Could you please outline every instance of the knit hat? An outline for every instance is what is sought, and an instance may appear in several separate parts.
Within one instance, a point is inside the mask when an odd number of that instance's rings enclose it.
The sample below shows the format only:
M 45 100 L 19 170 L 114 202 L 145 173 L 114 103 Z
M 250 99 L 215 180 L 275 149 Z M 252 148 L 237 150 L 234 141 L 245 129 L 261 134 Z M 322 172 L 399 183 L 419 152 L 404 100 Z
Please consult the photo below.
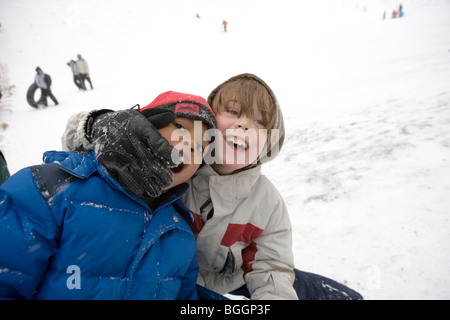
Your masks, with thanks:
M 217 126 L 214 112 L 204 98 L 194 95 L 181 93 L 172 91 L 168 91 L 157 96 L 151 103 L 140 110 L 143 115 L 146 116 L 146 110 L 157 107 L 161 109 L 166 109 L 174 112 L 176 117 L 183 117 L 196 120 L 200 120 L 208 126 L 208 128 L 213 129 Z

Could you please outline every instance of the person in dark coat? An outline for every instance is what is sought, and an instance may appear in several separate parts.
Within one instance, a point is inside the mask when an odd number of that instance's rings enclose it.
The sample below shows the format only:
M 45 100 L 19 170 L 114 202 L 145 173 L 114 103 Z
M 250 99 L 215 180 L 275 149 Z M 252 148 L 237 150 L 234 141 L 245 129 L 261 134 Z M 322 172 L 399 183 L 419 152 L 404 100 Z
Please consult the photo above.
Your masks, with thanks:
M 36 84 L 41 90 L 42 95 L 40 100 L 39 100 L 38 104 L 42 104 L 47 107 L 47 97 L 50 97 L 55 104 L 55 105 L 59 105 L 57 100 L 51 91 L 51 77 L 47 74 L 44 73 L 40 67 L 37 67 L 36 70 L 35 82 Z

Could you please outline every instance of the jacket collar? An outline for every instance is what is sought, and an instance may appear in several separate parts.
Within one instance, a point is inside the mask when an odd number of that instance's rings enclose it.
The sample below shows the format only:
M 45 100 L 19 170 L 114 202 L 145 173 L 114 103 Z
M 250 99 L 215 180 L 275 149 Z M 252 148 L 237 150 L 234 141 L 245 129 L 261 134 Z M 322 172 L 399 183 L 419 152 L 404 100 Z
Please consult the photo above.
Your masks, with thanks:
M 261 175 L 261 167 L 259 166 L 234 174 L 222 176 L 215 172 L 210 165 L 205 165 L 199 169 L 195 177 L 193 178 L 191 187 L 204 197 L 207 195 L 213 200 L 214 206 L 222 208 L 226 214 L 234 212 L 236 206 L 240 203 L 252 193 L 254 187 Z
M 99 165 L 95 158 L 95 153 L 92 151 L 88 151 L 84 149 L 80 149 L 75 152 L 55 151 L 48 151 L 44 153 L 44 163 L 55 163 L 63 170 L 81 179 L 86 179 L 95 172 L 96 172 Z M 87 157 L 92 161 L 83 161 Z

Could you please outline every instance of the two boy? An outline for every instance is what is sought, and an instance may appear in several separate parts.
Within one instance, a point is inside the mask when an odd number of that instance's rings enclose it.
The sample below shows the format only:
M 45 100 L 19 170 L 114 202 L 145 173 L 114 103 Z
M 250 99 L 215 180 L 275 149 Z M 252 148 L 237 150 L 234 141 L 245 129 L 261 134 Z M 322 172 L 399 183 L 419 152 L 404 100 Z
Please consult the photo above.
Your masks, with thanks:
M 279 153 L 284 141 L 284 125 L 281 110 L 273 91 L 263 80 L 252 74 L 240 74 L 225 81 L 213 90 L 207 100 L 216 116 L 217 126 L 214 136 L 214 142 L 205 153 L 204 164 L 189 181 L 190 187 L 181 200 L 194 216 L 193 230 L 197 245 L 197 260 L 199 264 L 199 277 L 197 283 L 222 294 L 228 293 L 244 295 L 254 299 L 362 299 L 358 293 L 330 279 L 295 269 L 292 250 L 291 227 L 288 211 L 281 196 L 274 186 L 261 172 L 261 164 L 271 160 Z M 82 145 L 87 146 L 85 123 L 97 122 L 95 112 L 74 115 L 74 120 L 69 122 L 62 140 L 64 148 L 71 150 Z M 133 144 L 135 157 L 126 161 L 119 160 L 117 166 L 126 165 L 135 169 L 126 171 L 127 180 L 132 181 L 128 185 L 139 185 L 140 175 L 132 175 L 141 168 L 139 161 L 151 155 L 138 144 Z M 122 134 L 109 131 L 108 135 L 111 140 L 121 139 Z M 116 157 L 111 157 L 111 165 L 114 166 Z

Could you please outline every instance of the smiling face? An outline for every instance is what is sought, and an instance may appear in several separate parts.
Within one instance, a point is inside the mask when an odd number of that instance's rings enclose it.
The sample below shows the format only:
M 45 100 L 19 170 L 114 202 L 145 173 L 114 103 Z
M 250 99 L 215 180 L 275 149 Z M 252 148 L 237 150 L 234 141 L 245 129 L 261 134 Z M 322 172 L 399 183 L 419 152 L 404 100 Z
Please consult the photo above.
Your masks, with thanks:
M 214 95 L 211 102 L 211 106 L 216 115 L 217 124 L 217 128 L 220 133 L 217 137 L 219 141 L 215 141 L 216 151 L 215 156 L 217 160 L 212 166 L 216 172 L 222 175 L 226 175 L 243 169 L 251 165 L 256 165 L 264 155 L 263 152 L 267 153 L 271 146 L 270 141 L 277 114 L 275 102 L 267 88 L 260 82 L 247 77 L 244 77 L 223 83 Z
M 217 123 L 217 128 L 221 134 L 217 136 L 223 141 L 216 141 L 216 157 L 220 160 L 211 165 L 215 171 L 222 175 L 230 174 L 255 162 L 264 149 L 267 139 L 267 132 L 263 116 L 258 110 L 255 104 L 251 113 L 244 113 L 241 106 L 238 102 L 232 101 L 216 115 Z
M 209 142 L 207 141 L 203 141 L 203 135 L 207 128 L 205 124 L 198 120 L 179 117 L 172 123 L 158 130 L 163 137 L 169 141 L 169 142 L 178 152 L 182 161 L 182 164 L 175 168 L 170 169 L 174 179 L 172 184 L 163 190 L 169 189 L 187 181 L 198 169 L 202 161 L 204 149 L 208 146 Z

